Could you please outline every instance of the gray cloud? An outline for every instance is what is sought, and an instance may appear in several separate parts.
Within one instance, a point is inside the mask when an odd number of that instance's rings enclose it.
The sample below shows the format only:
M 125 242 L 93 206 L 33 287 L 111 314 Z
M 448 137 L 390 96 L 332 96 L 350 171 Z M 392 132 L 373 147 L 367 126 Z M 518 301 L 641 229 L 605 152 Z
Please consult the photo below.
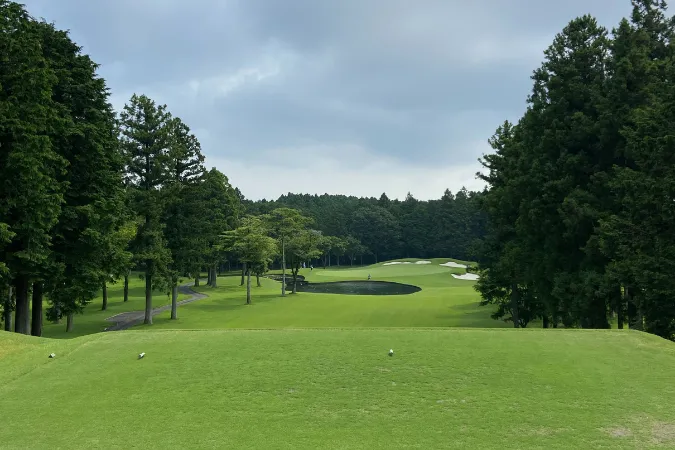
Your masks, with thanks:
M 475 159 L 488 149 L 486 140 L 505 118 L 515 120 L 522 113 L 531 85 L 529 76 L 542 60 L 543 50 L 570 19 L 589 12 L 610 28 L 631 9 L 629 1 L 605 0 L 546 2 L 531 0 L 463 2 L 452 0 L 351 0 L 329 1 L 305 0 L 96 0 L 25 0 L 29 12 L 70 30 L 73 37 L 98 63 L 114 94 L 112 102 L 119 109 L 133 92 L 145 93 L 165 104 L 193 128 L 202 142 L 208 161 L 222 169 L 252 197 L 274 197 L 290 190 L 322 193 L 330 176 L 330 190 L 376 196 L 388 185 L 393 197 L 410 190 L 421 198 L 440 197 L 444 186 L 456 190 L 464 184 L 479 187 L 472 175 L 479 167 Z M 289 170 L 308 182 L 287 187 Z

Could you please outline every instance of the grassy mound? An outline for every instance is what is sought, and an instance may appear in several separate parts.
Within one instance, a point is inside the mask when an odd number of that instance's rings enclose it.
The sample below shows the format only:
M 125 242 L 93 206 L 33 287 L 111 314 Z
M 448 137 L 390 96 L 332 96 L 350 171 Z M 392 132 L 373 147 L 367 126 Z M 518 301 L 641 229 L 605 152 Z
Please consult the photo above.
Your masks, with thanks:
M 514 448 L 673 448 L 675 444 L 675 411 L 670 400 L 675 396 L 675 344 L 652 336 L 630 331 L 412 329 L 354 329 L 350 330 L 202 331 L 133 331 L 97 334 L 70 340 L 39 339 L 0 333 L 0 395 L 5 413 L 0 431 L 0 441 L 12 448 L 371 448 Z M 390 347 L 395 350 L 395 357 L 386 356 Z M 141 361 L 136 358 L 141 351 L 147 354 Z

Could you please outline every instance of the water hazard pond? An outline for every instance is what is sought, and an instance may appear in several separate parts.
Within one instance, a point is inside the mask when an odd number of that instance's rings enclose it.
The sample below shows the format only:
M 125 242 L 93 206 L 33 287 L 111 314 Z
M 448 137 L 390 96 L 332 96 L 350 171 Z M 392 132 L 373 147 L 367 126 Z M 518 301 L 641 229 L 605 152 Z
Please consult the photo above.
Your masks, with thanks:
M 314 283 L 305 281 L 299 275 L 297 285 L 297 292 L 356 295 L 403 295 L 412 294 L 421 291 L 421 288 L 413 285 L 392 282 L 378 281 L 348 281 L 328 282 Z M 292 278 L 287 276 L 287 283 L 288 289 L 292 289 Z M 269 277 L 281 282 L 281 277 L 275 276 Z

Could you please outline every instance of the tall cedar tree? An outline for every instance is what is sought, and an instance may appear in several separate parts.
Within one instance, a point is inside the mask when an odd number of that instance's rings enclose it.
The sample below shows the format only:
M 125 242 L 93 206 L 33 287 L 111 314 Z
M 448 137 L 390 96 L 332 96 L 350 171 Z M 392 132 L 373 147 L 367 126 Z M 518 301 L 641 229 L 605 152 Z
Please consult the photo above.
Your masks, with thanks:
M 570 21 L 545 52 L 546 60 L 533 76 L 534 86 L 530 100 L 530 110 L 521 123 L 526 174 L 530 188 L 522 192 L 523 208 L 518 225 L 522 227 L 520 233 L 528 239 L 527 251 L 531 256 L 522 263 L 528 265 L 529 279 L 536 283 L 536 294 L 546 307 L 545 320 L 550 316 L 555 325 L 560 320 L 567 326 L 579 325 L 592 328 L 609 328 L 607 315 L 612 290 L 604 278 L 604 258 L 588 246 L 599 220 L 603 193 L 595 176 L 610 169 L 614 159 L 601 146 L 598 106 L 602 99 L 608 46 L 606 31 L 589 15 Z
M 52 99 L 52 90 L 58 79 L 43 56 L 39 29 L 20 4 L 4 0 L 0 0 L 0 16 L 4 18 L 0 26 L 0 222 L 6 224 L 13 236 L 0 258 L 9 268 L 16 295 L 15 332 L 28 334 L 30 330 L 29 303 L 28 295 L 31 282 L 41 277 L 50 254 L 51 232 L 58 218 L 63 200 L 63 187 L 58 180 L 65 168 L 66 163 L 55 150 L 49 136 L 51 131 L 62 131 L 65 126 Z
M 170 147 L 171 125 L 171 117 L 164 104 L 159 106 L 147 96 L 134 94 L 120 115 L 121 140 L 121 149 L 125 164 L 125 180 L 129 188 L 133 213 L 142 219 L 132 246 L 132 251 L 138 264 L 143 271 L 145 280 L 145 324 L 152 324 L 152 302 L 153 288 L 165 287 L 167 283 L 167 269 L 171 261 L 171 252 L 166 246 L 161 219 L 163 208 L 163 197 L 161 191 L 169 178 L 168 155 Z
M 205 250 L 204 237 L 198 232 L 203 218 L 194 199 L 200 180 L 204 175 L 204 157 L 201 152 L 200 144 L 196 137 L 180 119 L 174 118 L 170 124 L 170 143 L 167 157 L 168 173 L 167 182 L 162 192 L 165 197 L 165 205 L 163 221 L 165 225 L 164 233 L 168 247 L 171 251 L 172 262 L 170 266 L 171 297 L 172 301 L 171 319 L 177 319 L 177 308 L 178 286 L 180 277 L 190 275 L 199 269 L 200 257 Z
M 632 109 L 623 113 L 620 133 L 625 165 L 617 167 L 611 186 L 623 208 L 608 218 L 604 228 L 606 248 L 612 249 L 612 268 L 616 269 L 624 284 L 624 300 L 631 325 L 670 339 L 675 339 L 675 305 L 672 300 L 675 290 L 672 273 L 675 256 L 675 241 L 673 237 L 675 165 L 672 160 L 672 145 L 675 133 L 673 125 L 675 98 L 672 92 L 673 68 L 673 19 L 665 17 L 665 3 L 644 0 L 635 2 L 630 26 L 623 22 L 617 34 L 617 50 L 615 66 L 617 81 L 611 93 L 625 97 Z M 624 79 L 633 82 L 620 83 Z
M 672 220 L 668 217 L 672 204 L 668 191 L 672 163 L 663 151 L 663 144 L 667 141 L 670 128 L 668 106 L 672 100 L 670 96 L 673 20 L 665 15 L 665 2 L 647 0 L 635 1 L 631 21 L 623 20 L 615 31 L 609 68 L 611 79 L 608 89 L 608 100 L 605 106 L 605 127 L 607 146 L 616 150 L 617 164 L 608 184 L 613 194 L 611 212 L 602 222 L 601 248 L 610 259 L 609 271 L 621 282 L 623 296 L 615 306 L 620 328 L 626 319 L 632 328 L 643 329 L 673 339 L 673 327 L 674 313 L 672 305 L 673 288 L 668 274 L 673 243 L 665 232 Z
M 514 327 L 525 327 L 538 314 L 538 308 L 523 272 L 522 267 L 527 255 L 523 252 L 524 243 L 516 228 L 520 206 L 520 193 L 525 187 L 518 171 L 523 167 L 521 163 L 522 148 L 519 144 L 517 128 L 507 121 L 499 128 L 489 142 L 495 153 L 487 155 L 481 160 L 482 165 L 488 170 L 488 174 L 478 174 L 486 182 L 489 188 L 481 200 L 482 207 L 490 219 L 488 231 L 482 243 L 479 267 L 481 276 L 475 287 L 483 298 L 482 305 L 492 304 L 497 306 L 497 310 L 493 313 L 492 318 L 513 322 Z
M 202 254 L 201 266 L 206 266 L 209 274 L 210 286 L 217 287 L 217 266 L 223 259 L 226 251 L 221 242 L 221 237 L 224 233 L 237 227 L 241 211 L 240 199 L 224 174 L 213 167 L 212 169 L 206 172 L 203 178 L 197 186 L 192 202 L 198 210 L 195 216 L 198 220 L 193 231 L 197 235 L 204 246 Z M 199 267 L 193 266 L 195 278 L 199 276 Z
M 52 232 L 53 238 L 52 253 L 49 275 L 44 279 L 55 314 L 68 316 L 68 332 L 73 327 L 73 315 L 94 298 L 108 274 L 106 266 L 117 245 L 111 240 L 121 224 L 122 212 L 122 164 L 118 149 L 114 112 L 108 101 L 108 94 L 104 80 L 96 75 L 97 66 L 88 56 L 81 54 L 81 48 L 71 41 L 67 32 L 56 30 L 52 24 L 42 22 L 36 25 L 40 30 L 44 55 L 58 80 L 53 89 L 53 99 L 63 120 L 64 127 L 55 131 L 51 136 L 55 151 L 68 163 L 66 172 L 58 175 L 58 182 L 65 186 L 64 199 L 58 223 Z M 40 283 L 34 285 L 32 335 L 41 335 L 42 302 Z

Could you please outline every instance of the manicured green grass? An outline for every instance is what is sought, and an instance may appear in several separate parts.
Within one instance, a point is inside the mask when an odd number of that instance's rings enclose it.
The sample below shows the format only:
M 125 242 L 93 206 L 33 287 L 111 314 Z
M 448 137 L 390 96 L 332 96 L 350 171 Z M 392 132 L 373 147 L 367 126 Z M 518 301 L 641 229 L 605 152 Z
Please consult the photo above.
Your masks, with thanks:
M 106 319 L 120 313 L 134 311 L 145 311 L 145 281 L 140 279 L 138 273 L 130 275 L 129 284 L 129 302 L 123 302 L 123 279 L 115 284 L 108 285 L 108 307 L 107 311 L 102 311 L 102 298 L 101 294 L 91 303 L 85 307 L 83 314 L 74 316 L 74 328 L 72 332 L 66 332 L 66 322 L 65 317 L 59 325 L 51 323 L 44 319 L 43 336 L 50 338 L 71 338 L 101 332 L 107 327 L 113 325 L 113 322 L 106 321 Z M 160 307 L 170 303 L 170 297 L 160 291 L 155 291 L 153 295 L 153 308 Z M 188 296 L 179 294 L 179 301 Z
M 41 339 L 0 333 L 0 396 L 4 410 L 0 438 L 3 448 L 159 448 L 244 448 L 277 449 L 355 448 L 370 449 L 419 448 L 524 449 L 531 448 L 572 449 L 673 448 L 675 444 L 675 383 L 675 345 L 657 337 L 632 331 L 428 329 L 345 329 L 341 330 L 286 330 L 132 331 L 97 334 L 69 340 Z M 390 347 L 395 350 L 395 357 L 386 356 Z M 55 360 L 46 358 L 51 351 L 57 354 Z M 139 352 L 146 352 L 146 358 L 137 360 Z
M 169 312 L 157 316 L 152 327 L 138 327 L 142 329 L 170 328 L 175 329 L 270 328 L 360 327 L 507 327 L 509 324 L 491 319 L 492 308 L 479 306 L 480 297 L 473 288 L 474 282 L 454 279 L 451 273 L 465 273 L 464 269 L 449 268 L 438 265 L 450 260 L 438 259 L 429 264 L 385 265 L 381 263 L 373 266 L 354 268 L 343 267 L 304 269 L 300 272 L 309 282 L 323 282 L 353 280 L 366 280 L 370 273 L 373 281 L 392 281 L 421 287 L 422 291 L 409 295 L 389 295 L 385 296 L 302 293 L 280 297 L 281 284 L 267 278 L 262 279 L 262 287 L 256 287 L 254 279 L 252 289 L 253 305 L 245 305 L 246 286 L 240 286 L 240 276 L 220 277 L 218 288 L 202 287 L 196 289 L 207 294 L 209 298 L 180 307 L 178 320 L 171 322 Z

